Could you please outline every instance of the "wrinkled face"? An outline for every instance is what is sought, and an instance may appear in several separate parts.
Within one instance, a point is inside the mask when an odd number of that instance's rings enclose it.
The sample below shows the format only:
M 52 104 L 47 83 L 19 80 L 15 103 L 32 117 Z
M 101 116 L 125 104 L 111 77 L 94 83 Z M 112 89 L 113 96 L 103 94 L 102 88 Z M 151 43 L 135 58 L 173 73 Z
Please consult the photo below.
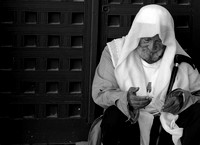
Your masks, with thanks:
M 161 39 L 160 39 L 158 34 L 152 37 L 145 37 L 141 38 L 139 44 L 137 48 L 137 51 L 140 57 L 145 61 L 150 64 L 157 62 L 163 55 L 166 47 L 167 46 L 163 45 Z

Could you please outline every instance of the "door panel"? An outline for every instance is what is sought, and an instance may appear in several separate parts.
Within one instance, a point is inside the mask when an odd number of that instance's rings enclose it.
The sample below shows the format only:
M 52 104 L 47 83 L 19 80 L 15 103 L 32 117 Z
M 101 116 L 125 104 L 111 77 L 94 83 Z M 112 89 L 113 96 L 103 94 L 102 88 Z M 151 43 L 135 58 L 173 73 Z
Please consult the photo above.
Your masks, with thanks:
M 81 140 L 86 140 L 89 127 L 88 122 L 89 85 L 90 67 L 90 22 L 91 16 L 90 11 L 91 7 L 89 1 L 79 0 L 16 0 L 0 0 L 0 7 L 1 22 L 0 26 L 1 36 L 0 45 L 1 51 L 0 56 L 1 60 L 0 65 L 0 77 L 1 81 L 0 92 L 0 121 L 1 119 L 0 131 L 2 135 L 0 143 L 7 142 L 11 144 L 16 144 L 25 143 L 29 144 L 34 143 L 72 143 Z

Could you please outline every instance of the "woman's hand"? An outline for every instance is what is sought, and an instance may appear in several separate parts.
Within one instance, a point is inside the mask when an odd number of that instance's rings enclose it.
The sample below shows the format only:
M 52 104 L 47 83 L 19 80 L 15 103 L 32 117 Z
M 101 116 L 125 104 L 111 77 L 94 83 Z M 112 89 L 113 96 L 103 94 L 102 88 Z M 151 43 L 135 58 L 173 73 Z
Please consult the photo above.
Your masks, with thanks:
M 129 104 L 129 105 L 133 107 L 133 109 L 139 109 L 144 108 L 151 102 L 152 98 L 147 96 L 137 96 L 136 93 L 139 89 L 137 86 L 137 88 L 135 87 L 130 87 L 127 94 L 127 100 Z
M 183 90 L 179 88 L 177 89 L 176 89 L 170 92 L 167 96 L 167 98 L 163 107 L 162 111 L 164 112 L 168 112 L 174 114 L 178 114 L 178 113 L 181 109 L 182 108 L 184 103 L 187 98 L 188 100 L 189 95 L 187 95 L 191 93 L 188 93 L 188 91 Z
M 139 109 L 144 108 L 150 103 L 152 99 L 151 97 L 143 96 L 137 96 L 136 93 L 139 89 L 137 86 L 137 88 L 135 87 L 130 87 L 127 94 L 128 108 L 129 113 L 131 117 L 132 122 L 131 120 L 132 123 L 138 122 L 137 121 L 139 117 Z

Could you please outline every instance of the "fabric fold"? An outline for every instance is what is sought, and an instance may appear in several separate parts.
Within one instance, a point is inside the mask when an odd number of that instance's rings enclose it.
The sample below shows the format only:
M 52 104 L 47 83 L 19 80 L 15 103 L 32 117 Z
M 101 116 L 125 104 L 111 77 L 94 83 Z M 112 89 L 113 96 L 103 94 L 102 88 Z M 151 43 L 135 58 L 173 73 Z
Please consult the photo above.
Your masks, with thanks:
M 172 140 L 174 144 L 175 145 L 181 145 L 181 143 L 180 139 L 182 136 L 183 132 L 183 128 L 179 128 L 175 121 L 178 119 L 178 115 L 174 115 L 170 113 L 162 112 L 160 118 L 160 119 L 162 126 L 166 132 L 167 132 L 172 135 Z
M 140 145 L 149 145 L 150 139 L 150 133 L 153 122 L 154 116 L 151 114 L 145 111 L 140 111 L 140 115 L 138 120 L 139 124 L 141 137 L 140 138 Z

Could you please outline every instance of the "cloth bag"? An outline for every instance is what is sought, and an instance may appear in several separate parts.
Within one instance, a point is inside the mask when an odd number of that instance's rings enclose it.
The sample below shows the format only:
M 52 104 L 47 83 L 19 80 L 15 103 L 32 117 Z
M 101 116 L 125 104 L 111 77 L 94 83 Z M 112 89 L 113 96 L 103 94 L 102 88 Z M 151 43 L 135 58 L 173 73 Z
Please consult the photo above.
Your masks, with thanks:
M 95 119 L 90 128 L 88 138 L 88 145 L 103 145 L 101 142 L 101 128 L 100 126 L 102 121 L 103 115 L 101 115 L 101 116 L 96 119 Z

